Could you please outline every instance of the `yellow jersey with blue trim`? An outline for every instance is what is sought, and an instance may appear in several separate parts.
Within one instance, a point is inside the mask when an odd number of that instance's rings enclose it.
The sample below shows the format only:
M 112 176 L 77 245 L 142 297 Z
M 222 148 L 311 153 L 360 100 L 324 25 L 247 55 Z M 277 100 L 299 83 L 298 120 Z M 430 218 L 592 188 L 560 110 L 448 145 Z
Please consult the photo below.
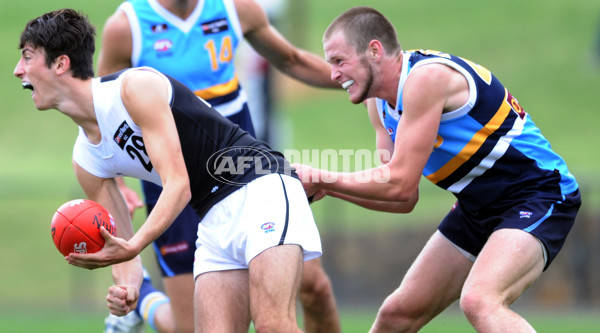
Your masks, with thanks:
M 446 53 L 428 50 L 405 51 L 397 95 L 397 104 L 394 109 L 385 100 L 377 99 L 376 103 L 380 119 L 394 142 L 398 125 L 402 115 L 402 98 L 404 86 L 413 69 L 433 63 L 447 65 L 462 74 L 467 80 L 469 88 L 469 100 L 460 108 L 442 114 L 436 141 L 433 145 L 433 150 L 423 171 L 423 176 L 438 186 L 453 193 L 465 208 L 476 211 L 490 204 L 501 204 L 503 200 L 511 200 L 528 195 L 546 195 L 550 192 L 559 198 L 578 189 L 577 181 L 568 169 L 564 159 L 552 150 L 550 144 L 520 104 L 488 69 L 467 59 Z
M 234 55 L 242 34 L 241 28 L 233 0 L 222 0 L 200 1 L 187 19 L 183 20 L 160 5 L 157 0 L 131 0 L 121 4 L 118 9 L 124 11 L 130 23 L 133 44 L 131 60 L 133 67 L 148 66 L 168 74 L 191 89 L 198 96 L 207 101 L 226 117 L 241 111 L 248 99 L 240 87 L 234 65 Z

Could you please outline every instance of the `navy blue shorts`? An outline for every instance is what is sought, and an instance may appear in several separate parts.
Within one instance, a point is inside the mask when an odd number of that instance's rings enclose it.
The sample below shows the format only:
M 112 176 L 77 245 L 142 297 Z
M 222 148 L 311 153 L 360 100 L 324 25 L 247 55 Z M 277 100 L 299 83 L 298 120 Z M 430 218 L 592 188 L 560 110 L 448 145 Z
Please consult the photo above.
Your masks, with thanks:
M 581 203 L 579 190 L 567 195 L 561 200 L 557 200 L 555 195 L 545 196 L 541 192 L 539 196 L 522 198 L 507 205 L 505 201 L 501 207 L 488 207 L 476 214 L 470 213 L 464 210 L 458 201 L 440 224 L 437 229 L 447 238 L 457 246 L 474 256 L 477 256 L 485 244 L 489 236 L 496 230 L 508 228 L 524 230 L 537 237 L 543 244 L 547 250 L 548 256 L 544 269 L 545 271 L 561 249 L 567 236 L 573 225 Z
M 158 263 L 163 277 L 170 277 L 181 274 L 189 273 L 193 273 L 193 268 L 195 248 L 195 244 L 197 237 L 197 231 L 200 220 L 195 211 L 190 205 L 187 205 L 167 230 L 154 241 L 153 245 Z M 154 208 L 154 204 L 147 204 L 148 214 Z
M 200 221 L 194 209 L 188 204 L 182 212 L 165 232 L 155 240 L 153 244 L 159 265 L 163 276 L 169 277 L 180 274 L 193 273 L 194 256 L 198 225 Z M 142 191 L 144 194 L 148 215 L 153 208 L 163 188 L 147 181 L 142 181 Z M 246 102 L 243 109 L 239 112 L 227 117 L 229 119 L 254 136 L 254 131 L 252 121 Z

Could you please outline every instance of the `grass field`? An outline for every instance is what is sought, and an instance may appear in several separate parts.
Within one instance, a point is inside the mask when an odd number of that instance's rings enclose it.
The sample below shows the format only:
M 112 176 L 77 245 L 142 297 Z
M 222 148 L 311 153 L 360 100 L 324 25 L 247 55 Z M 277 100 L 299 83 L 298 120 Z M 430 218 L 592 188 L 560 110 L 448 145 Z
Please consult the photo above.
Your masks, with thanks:
M 47 310 L 37 313 L 10 311 L 0 313 L 0 331 L 14 333 L 29 333 L 33 332 L 58 333 L 100 332 L 103 315 L 99 313 L 92 313 L 88 311 L 59 311 Z M 597 333 L 600 326 L 600 319 L 596 312 L 589 311 L 579 312 L 547 312 L 524 311 L 525 316 L 539 332 L 548 333 L 563 333 L 567 332 L 586 333 Z M 462 315 L 456 311 L 448 311 L 435 319 L 419 332 L 426 333 L 462 333 L 475 332 Z M 369 330 L 375 314 L 374 309 L 346 309 L 341 312 L 342 324 L 342 333 L 363 333 Z M 153 332 L 148 327 L 145 332 Z M 248 333 L 253 333 L 252 328 Z
M 285 33 L 296 43 L 321 55 L 321 35 L 330 20 L 347 8 L 357 5 L 369 4 L 381 10 L 395 23 L 401 43 L 405 49 L 422 48 L 436 49 L 460 55 L 482 64 L 495 73 L 533 118 L 553 144 L 553 148 L 565 157 L 572 171 L 591 192 L 584 202 L 584 209 L 598 213 L 600 179 L 595 175 L 600 165 L 595 140 L 599 119 L 600 56 L 596 51 L 600 20 L 600 3 L 595 0 L 558 1 L 554 0 L 483 2 L 472 0 L 444 1 L 410 1 L 305 0 L 289 2 L 295 7 Z M 12 72 L 19 57 L 17 47 L 19 34 L 27 21 L 49 10 L 70 7 L 85 11 L 101 33 L 103 22 L 122 0 L 83 1 L 69 0 L 46 0 L 25 2 L 5 1 L 0 2 L 0 38 L 3 46 L 0 57 L 0 100 L 3 104 L 0 123 L 0 249 L 5 255 L 0 257 L 0 332 L 99 332 L 105 313 L 104 294 L 110 282 L 110 270 L 84 271 L 67 265 L 52 245 L 49 230 L 50 219 L 55 209 L 63 202 L 83 195 L 74 179 L 70 163 L 71 150 L 77 130 L 71 121 L 54 111 L 38 112 Z M 349 104 L 345 93 L 312 89 L 282 79 L 278 109 L 287 134 L 280 142 L 280 149 L 373 149 L 373 137 L 362 107 Z M 421 201 L 413 214 L 407 216 L 373 213 L 329 199 L 313 206 L 322 233 L 333 232 L 340 228 L 362 232 L 366 230 L 433 224 L 444 214 L 453 201 L 452 197 L 424 182 L 421 189 Z M 556 312 L 543 309 L 524 309 L 540 332 L 598 332 L 600 321 L 597 315 L 566 310 Z M 365 332 L 373 320 L 377 307 L 341 304 L 344 332 Z M 449 311 L 427 326 L 422 332 L 471 332 L 465 320 L 454 311 Z M 149 253 L 143 253 L 147 263 L 152 262 Z M 141 214 L 137 214 L 135 224 L 141 223 Z M 362 310 L 345 310 L 351 306 Z

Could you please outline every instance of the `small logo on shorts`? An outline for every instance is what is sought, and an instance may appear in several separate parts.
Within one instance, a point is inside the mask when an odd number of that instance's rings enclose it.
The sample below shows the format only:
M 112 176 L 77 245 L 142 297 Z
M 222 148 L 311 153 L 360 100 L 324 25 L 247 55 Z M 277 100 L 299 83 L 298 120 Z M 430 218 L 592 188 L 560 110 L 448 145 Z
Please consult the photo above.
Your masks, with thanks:
M 261 225 L 261 229 L 266 233 L 272 232 L 275 231 L 275 223 L 273 222 L 268 222 Z
M 189 250 L 189 246 L 188 246 L 187 242 L 183 241 L 178 243 L 172 244 L 168 244 L 161 247 L 160 246 L 160 251 L 163 256 L 184 252 Z
M 526 211 L 520 211 L 519 214 L 520 218 L 530 218 L 533 214 L 532 212 Z

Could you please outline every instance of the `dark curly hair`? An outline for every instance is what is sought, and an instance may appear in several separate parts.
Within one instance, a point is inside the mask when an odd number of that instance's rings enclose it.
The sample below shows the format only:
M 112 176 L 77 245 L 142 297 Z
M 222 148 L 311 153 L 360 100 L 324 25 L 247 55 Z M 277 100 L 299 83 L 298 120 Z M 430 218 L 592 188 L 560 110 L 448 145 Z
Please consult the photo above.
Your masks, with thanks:
M 90 78 L 94 76 L 93 65 L 93 57 L 95 50 L 95 28 L 89 21 L 85 15 L 72 9 L 61 9 L 47 13 L 28 22 L 20 37 L 19 49 L 23 49 L 26 45 L 30 45 L 35 48 L 41 47 L 45 50 L 46 56 L 46 64 L 50 67 L 53 62 L 61 55 L 67 55 L 71 62 L 71 69 L 73 77 L 84 79 Z

